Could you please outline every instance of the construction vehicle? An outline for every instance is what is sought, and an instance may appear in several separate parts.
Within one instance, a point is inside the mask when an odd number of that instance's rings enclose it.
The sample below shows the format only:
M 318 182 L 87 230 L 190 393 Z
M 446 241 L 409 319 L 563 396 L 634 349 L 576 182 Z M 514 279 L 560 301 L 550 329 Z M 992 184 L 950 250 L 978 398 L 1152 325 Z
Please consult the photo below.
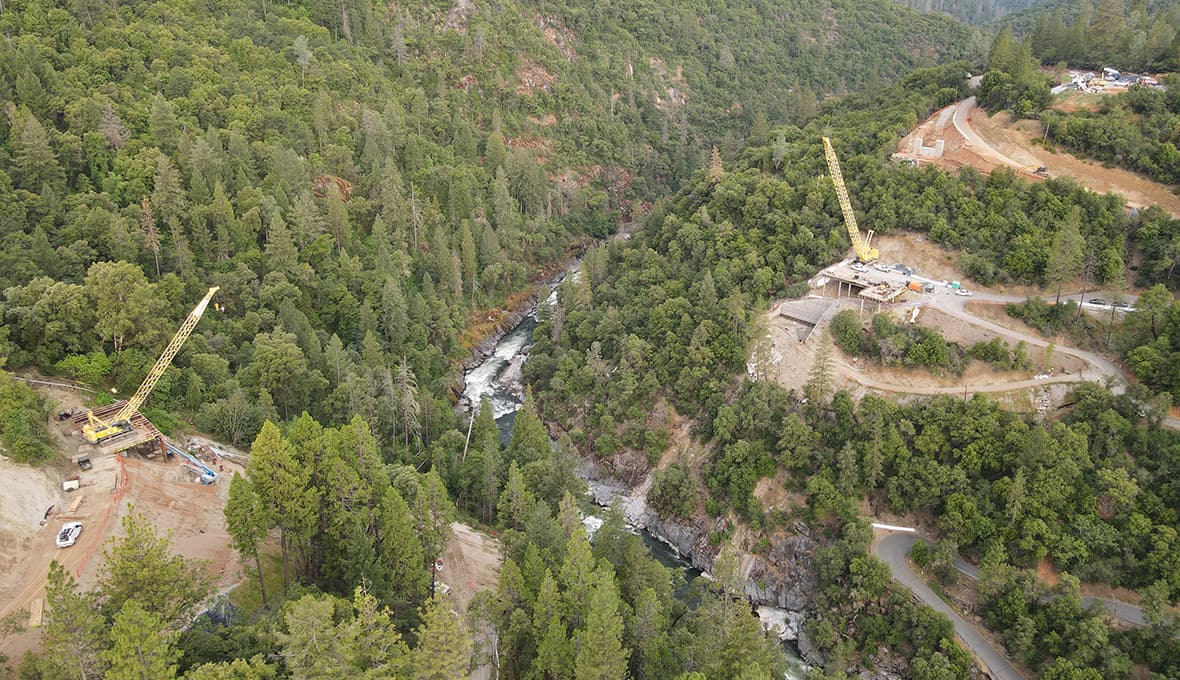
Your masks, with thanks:
M 879 250 L 870 246 L 874 234 L 873 230 L 868 231 L 866 237 L 862 239 L 842 176 L 841 170 L 838 159 L 828 137 L 822 138 L 826 160 L 841 208 L 846 226 L 858 261 L 862 263 L 870 263 L 876 261 L 879 257 Z
M 83 439 L 92 444 L 97 444 L 132 430 L 131 419 L 150 394 L 158 381 L 186 341 L 200 319 L 214 294 L 218 291 L 219 287 L 215 286 L 210 288 L 204 297 L 192 310 L 133 396 L 116 414 L 109 423 L 99 418 L 90 410 L 87 414 L 87 422 L 82 429 Z

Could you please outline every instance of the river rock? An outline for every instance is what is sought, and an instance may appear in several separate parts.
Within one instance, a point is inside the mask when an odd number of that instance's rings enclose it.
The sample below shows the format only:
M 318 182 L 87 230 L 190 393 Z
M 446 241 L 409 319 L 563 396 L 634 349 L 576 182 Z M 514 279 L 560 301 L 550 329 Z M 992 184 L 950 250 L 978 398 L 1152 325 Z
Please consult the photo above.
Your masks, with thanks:
M 822 652 L 817 648 L 811 640 L 804 625 L 798 632 L 797 645 L 801 658 L 809 665 L 822 667 L 826 665 L 826 659 Z

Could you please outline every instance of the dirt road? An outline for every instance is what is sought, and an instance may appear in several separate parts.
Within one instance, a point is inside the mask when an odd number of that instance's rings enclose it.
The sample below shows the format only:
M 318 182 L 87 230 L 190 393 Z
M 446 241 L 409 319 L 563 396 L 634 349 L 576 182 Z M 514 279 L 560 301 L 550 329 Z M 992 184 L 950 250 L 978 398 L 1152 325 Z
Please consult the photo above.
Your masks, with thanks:
M 1180 198 L 1168 186 L 1154 182 L 1131 171 L 1110 167 L 1066 153 L 1056 153 L 1039 143 L 1047 134 L 1039 121 L 1015 120 L 1005 111 L 991 117 L 977 106 L 975 97 L 971 97 L 934 114 L 918 126 L 900 142 L 899 150 L 909 153 L 916 138 L 921 138 L 923 145 L 929 147 L 941 140 L 944 145 L 943 155 L 937 158 L 921 157 L 920 162 L 929 162 L 948 169 L 970 166 L 987 173 L 1000 166 L 1012 168 L 1033 182 L 1040 179 L 1030 170 L 1042 166 L 1047 167 L 1051 177 L 1069 177 L 1088 189 L 1100 193 L 1118 193 L 1124 198 L 1127 206 L 1141 208 L 1151 205 L 1158 205 L 1175 216 L 1180 216 Z M 952 110 L 951 125 L 946 125 L 946 110 Z

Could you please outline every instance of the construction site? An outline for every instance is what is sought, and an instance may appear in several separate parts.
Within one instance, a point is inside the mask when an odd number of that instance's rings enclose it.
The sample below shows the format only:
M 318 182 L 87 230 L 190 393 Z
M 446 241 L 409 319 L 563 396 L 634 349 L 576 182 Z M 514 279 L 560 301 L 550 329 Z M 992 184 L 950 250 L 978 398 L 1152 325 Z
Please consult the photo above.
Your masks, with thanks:
M 59 561 L 78 581 L 84 591 L 96 586 L 106 540 L 119 535 L 122 517 L 133 511 L 148 518 L 158 534 L 170 536 L 176 554 L 202 562 L 213 591 L 221 592 L 240 581 L 236 552 L 231 549 L 222 511 L 228 496 L 228 477 L 244 468 L 245 455 L 205 439 L 191 438 L 181 445 L 169 440 L 139 410 L 199 320 L 217 289 L 213 287 L 191 312 L 132 398 L 90 409 L 84 405 L 89 390 L 51 381 L 28 380 L 57 406 L 49 428 L 62 454 L 54 465 L 41 469 L 20 465 L 0 456 L 0 469 L 11 492 L 0 495 L 0 617 L 18 612 L 26 632 L 5 639 L 2 652 L 15 660 L 39 642 L 44 615 L 46 578 L 51 560 Z M 79 526 L 80 533 L 57 535 L 62 524 Z
M 824 138 L 824 153 L 852 247 L 852 256 L 826 268 L 810 280 L 810 294 L 800 299 L 778 301 L 766 315 L 774 375 L 781 386 L 801 392 L 811 373 L 819 347 L 826 342 L 829 323 L 841 310 L 854 309 L 866 319 L 877 314 L 889 314 L 898 322 L 936 329 L 947 341 L 966 345 L 998 339 L 1012 346 L 1021 345 L 1036 370 L 999 371 L 979 362 L 973 363 L 960 375 L 936 375 L 925 369 L 876 366 L 860 358 L 843 356 L 837 349 L 831 365 L 834 389 L 845 389 L 857 396 L 872 392 L 899 395 L 919 395 L 992 393 L 1015 410 L 1041 413 L 1062 401 L 1073 383 L 1119 374 L 1120 370 L 1103 357 L 1062 345 L 1062 338 L 1046 338 L 1020 322 L 995 312 L 1007 303 L 1022 302 L 1037 292 L 1020 286 L 972 290 L 956 279 L 953 254 L 917 234 L 899 233 L 875 240 L 875 233 L 860 231 L 831 141 Z M 922 137 L 910 148 L 929 157 L 943 153 L 945 144 L 928 147 Z M 952 106 L 935 115 L 934 124 L 948 123 L 957 107 Z
M 1180 198 L 1167 187 L 1130 171 L 1055 151 L 1044 143 L 1051 134 L 1040 121 L 1015 118 L 1007 111 L 991 115 L 977 106 L 975 96 L 938 110 L 902 139 L 893 157 L 894 161 L 917 165 L 932 164 L 943 169 L 955 171 L 963 167 L 971 167 L 986 173 L 1000 167 L 1010 168 L 1025 178 L 1034 181 L 1067 176 L 1096 193 L 1115 192 L 1125 197 L 1128 208 L 1138 209 L 1157 204 L 1175 216 L 1180 216 Z M 1066 111 L 1071 106 L 1067 95 L 1059 105 Z

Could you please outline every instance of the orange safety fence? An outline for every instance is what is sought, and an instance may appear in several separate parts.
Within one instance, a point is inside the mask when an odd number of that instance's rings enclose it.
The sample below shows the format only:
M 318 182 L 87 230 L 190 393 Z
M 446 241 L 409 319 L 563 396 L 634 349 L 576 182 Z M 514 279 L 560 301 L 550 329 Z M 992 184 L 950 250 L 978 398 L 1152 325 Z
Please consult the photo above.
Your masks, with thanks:
M 97 529 L 99 537 L 105 535 L 106 528 L 109 522 L 112 511 L 118 507 L 129 485 L 129 477 L 123 456 L 117 452 L 115 456 L 119 466 L 118 486 L 112 493 L 112 501 L 108 506 Z M 103 542 L 99 540 L 89 546 L 75 571 L 75 577 L 80 578 L 95 550 Z

